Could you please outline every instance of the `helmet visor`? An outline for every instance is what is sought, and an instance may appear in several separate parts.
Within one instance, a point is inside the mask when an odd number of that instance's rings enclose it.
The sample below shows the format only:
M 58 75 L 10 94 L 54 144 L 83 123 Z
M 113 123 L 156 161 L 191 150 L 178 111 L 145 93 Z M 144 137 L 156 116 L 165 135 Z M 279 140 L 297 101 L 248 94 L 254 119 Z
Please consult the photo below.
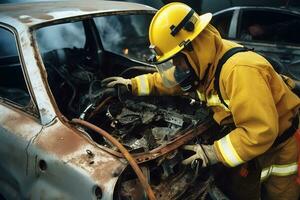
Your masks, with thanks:
M 170 59 L 161 63 L 157 64 L 156 65 L 157 71 L 160 73 L 164 86 L 168 88 L 174 87 L 174 86 L 178 85 L 191 76 L 191 70 L 190 65 L 187 58 L 184 54 L 180 53 L 178 53 Z

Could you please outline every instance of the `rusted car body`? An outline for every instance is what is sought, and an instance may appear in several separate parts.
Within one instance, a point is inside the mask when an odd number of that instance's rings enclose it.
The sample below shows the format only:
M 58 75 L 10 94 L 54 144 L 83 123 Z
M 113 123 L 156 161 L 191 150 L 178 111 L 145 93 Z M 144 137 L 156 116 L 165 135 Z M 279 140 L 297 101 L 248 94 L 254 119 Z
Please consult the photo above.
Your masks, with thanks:
M 0 10 L 0 161 L 0 198 L 9 199 L 146 199 L 145 195 L 138 180 L 122 154 L 105 138 L 88 128 L 71 122 L 74 117 L 88 121 L 107 131 L 128 149 L 142 169 L 158 199 L 196 199 L 205 189 L 202 181 L 198 180 L 199 170 L 182 166 L 181 161 L 185 155 L 179 148 L 183 144 L 196 141 L 199 135 L 208 130 L 210 123 L 208 112 L 190 98 L 184 97 L 167 97 L 157 98 L 116 96 L 116 91 L 106 91 L 99 83 L 103 78 L 115 75 L 132 76 L 141 73 L 154 71 L 153 67 L 146 64 L 143 60 L 147 55 L 147 28 L 156 9 L 139 4 L 120 2 L 93 1 L 85 2 L 56 2 L 35 3 L 1 5 Z M 121 33 L 126 35 L 118 38 L 114 37 Z M 135 29 L 135 34 L 129 31 Z
M 39 5 L 29 4 L 17 6 L 13 5 L 1 5 L 1 19 L 0 26 L 10 30 L 15 36 L 18 47 L 23 73 L 26 78 L 26 83 L 30 92 L 30 105 L 22 107 L 1 98 L 0 112 L 1 130 L 1 181 L 0 192 L 6 199 L 21 199 L 25 198 L 34 199 L 53 199 L 57 198 L 70 199 L 95 199 L 99 198 L 112 199 L 113 188 L 119 174 L 126 164 L 98 148 L 95 144 L 81 133 L 64 122 L 51 98 L 46 82 L 46 75 L 41 62 L 32 33 L 32 28 L 41 24 L 63 19 L 67 17 L 81 17 L 88 14 L 121 11 L 125 12 L 142 9 L 150 13 L 152 9 L 137 5 L 112 3 L 99 3 L 92 5 L 72 5 L 77 9 L 67 8 L 57 11 L 56 9 L 60 7 L 59 3 L 43 4 Z M 86 153 L 90 151 L 95 156 L 91 157 Z

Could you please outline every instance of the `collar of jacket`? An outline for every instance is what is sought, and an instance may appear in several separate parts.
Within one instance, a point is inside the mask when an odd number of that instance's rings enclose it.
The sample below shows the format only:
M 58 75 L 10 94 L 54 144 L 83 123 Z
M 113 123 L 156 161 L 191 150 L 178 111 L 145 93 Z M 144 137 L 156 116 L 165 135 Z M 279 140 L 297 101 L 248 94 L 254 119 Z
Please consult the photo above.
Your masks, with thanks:
M 210 91 L 213 87 L 213 81 L 216 68 L 219 60 L 223 55 L 227 51 L 232 48 L 240 45 L 230 41 L 222 39 L 219 33 L 213 26 L 209 24 L 196 38 L 192 41 L 193 51 L 183 51 L 187 56 L 190 63 L 194 69 L 207 93 L 212 91 Z

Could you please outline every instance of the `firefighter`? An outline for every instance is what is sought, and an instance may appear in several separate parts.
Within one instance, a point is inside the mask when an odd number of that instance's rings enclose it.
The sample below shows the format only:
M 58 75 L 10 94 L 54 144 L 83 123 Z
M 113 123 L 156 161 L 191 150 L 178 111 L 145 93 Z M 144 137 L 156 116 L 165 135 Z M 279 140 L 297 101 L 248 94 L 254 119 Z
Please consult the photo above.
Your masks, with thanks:
M 260 199 L 262 185 L 266 194 L 266 199 L 277 199 L 296 200 L 299 196 L 299 187 L 296 183 L 298 150 L 296 141 L 293 135 L 298 124 L 297 116 L 300 100 L 287 86 L 265 58 L 252 51 L 245 51 L 234 54 L 224 64 L 220 73 L 219 82 L 215 83 L 216 68 L 221 57 L 229 50 L 240 45 L 230 41 L 222 39 L 218 31 L 209 23 L 212 17 L 210 13 L 199 15 L 186 5 L 182 3 L 175 2 L 166 5 L 159 10 L 153 18 L 149 30 L 150 48 L 154 54 L 151 59 L 157 68 L 157 72 L 138 76 L 131 79 L 125 79 L 121 77 L 109 77 L 102 82 L 108 87 L 113 87 L 117 85 L 125 85 L 135 95 L 143 96 L 148 95 L 176 95 L 188 92 L 195 91 L 201 100 L 214 111 L 214 120 L 222 126 L 229 121 L 234 121 L 235 128 L 225 136 L 217 140 L 211 145 L 187 145 L 183 148 L 196 153 L 184 160 L 183 164 L 188 165 L 200 159 L 203 163 L 203 167 L 217 163 L 223 163 L 228 169 L 227 185 L 232 185 L 226 189 L 231 199 Z M 220 95 L 216 92 L 215 85 L 219 84 Z

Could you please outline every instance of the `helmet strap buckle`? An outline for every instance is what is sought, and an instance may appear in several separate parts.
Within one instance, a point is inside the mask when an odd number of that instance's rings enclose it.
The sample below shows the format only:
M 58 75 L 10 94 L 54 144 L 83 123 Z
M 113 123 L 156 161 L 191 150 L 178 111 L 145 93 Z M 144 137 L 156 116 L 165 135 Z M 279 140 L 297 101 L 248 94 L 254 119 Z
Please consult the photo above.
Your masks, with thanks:
M 193 22 L 192 21 L 188 21 L 184 26 L 184 29 L 189 32 L 193 32 L 195 28 L 195 26 Z
M 189 12 L 182 20 L 177 26 L 173 25 L 170 26 L 171 32 L 170 34 L 174 37 L 177 35 L 180 30 L 184 28 L 186 30 L 190 32 L 194 30 L 194 25 L 193 22 L 191 21 L 190 20 L 194 14 L 195 12 L 192 8 Z M 193 25 L 189 25 L 192 24 L 193 24 Z M 187 26 L 187 30 L 186 28 Z
M 185 44 L 185 49 L 189 51 L 190 52 L 194 50 L 191 42 L 190 41 Z
M 183 41 L 179 44 L 179 48 L 180 47 L 184 46 L 184 50 L 185 49 L 189 51 L 193 51 L 193 47 L 191 42 L 188 38 L 188 40 Z

